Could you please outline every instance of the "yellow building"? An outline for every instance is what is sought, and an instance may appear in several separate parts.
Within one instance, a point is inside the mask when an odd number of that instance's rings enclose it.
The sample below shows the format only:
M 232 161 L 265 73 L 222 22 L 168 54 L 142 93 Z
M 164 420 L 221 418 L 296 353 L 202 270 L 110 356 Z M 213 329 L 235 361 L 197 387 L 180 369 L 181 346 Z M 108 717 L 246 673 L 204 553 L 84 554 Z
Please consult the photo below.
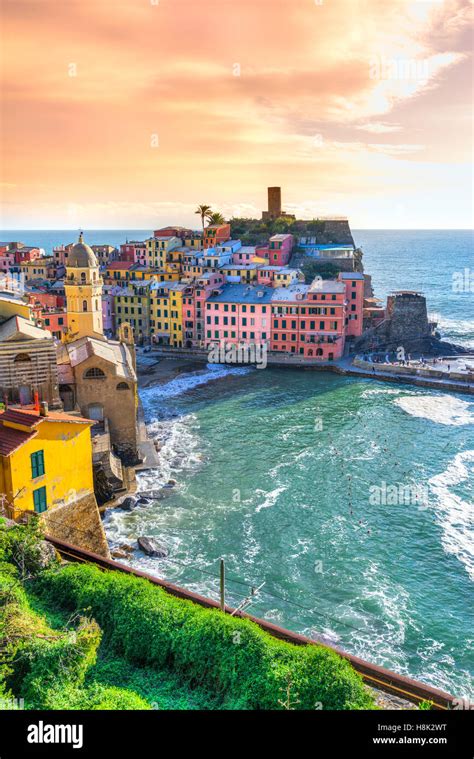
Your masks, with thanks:
M 146 247 L 145 262 L 147 266 L 151 268 L 153 267 L 165 270 L 166 264 L 169 260 L 170 253 L 177 248 L 182 247 L 182 241 L 180 238 L 173 236 L 165 236 L 161 237 L 153 237 L 146 240 Z
M 154 283 L 150 290 L 150 332 L 153 342 L 158 344 L 169 345 L 171 340 L 170 319 L 170 304 L 169 285 Z
M 74 245 L 69 254 L 64 283 L 66 298 L 66 304 L 68 329 L 67 340 L 77 340 L 85 336 L 89 336 L 104 340 L 102 306 L 102 279 L 99 272 L 99 266 L 94 253 L 90 247 L 83 242 L 83 237 L 81 232 L 78 243 Z
M 140 342 L 145 338 L 150 338 L 150 291 L 151 281 L 142 280 L 130 281 L 127 286 L 120 289 L 114 297 L 115 322 L 117 330 L 122 323 L 129 323 L 133 328 L 135 334 Z
M 183 294 L 188 291 L 191 293 L 192 289 L 188 284 L 182 283 L 171 283 L 169 289 L 170 332 L 170 342 L 173 347 L 183 347 Z
M 32 321 L 32 308 L 30 304 L 26 302 L 20 297 L 13 293 L 2 293 L 0 296 L 0 324 L 15 316 L 20 316 L 29 321 Z
M 51 266 L 54 260 L 52 256 L 49 257 L 41 257 L 31 261 L 27 261 L 20 264 L 20 269 L 25 278 L 26 281 L 37 279 L 48 279 L 48 270 Z
M 8 512 L 16 519 L 22 511 L 33 511 L 41 513 L 55 507 L 76 502 L 93 493 L 92 450 L 90 429 L 93 421 L 61 412 L 48 411 L 45 417 L 34 411 L 11 407 L 0 413 L 0 493 L 5 495 Z

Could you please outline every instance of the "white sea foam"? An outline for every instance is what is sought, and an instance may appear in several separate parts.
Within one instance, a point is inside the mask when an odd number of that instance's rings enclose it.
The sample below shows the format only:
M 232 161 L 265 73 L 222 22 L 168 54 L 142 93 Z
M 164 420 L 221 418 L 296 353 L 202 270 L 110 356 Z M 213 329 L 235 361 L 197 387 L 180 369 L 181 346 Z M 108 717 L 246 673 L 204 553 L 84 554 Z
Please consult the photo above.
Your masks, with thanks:
M 456 556 L 466 569 L 470 577 L 474 580 L 474 504 L 464 500 L 452 490 L 455 486 L 474 478 L 474 450 L 458 453 L 450 463 L 445 471 L 433 477 L 429 481 L 430 489 L 436 499 L 434 509 L 437 520 L 443 530 L 442 544 L 446 553 Z
M 407 413 L 411 415 L 429 420 L 439 424 L 457 426 L 467 425 L 474 423 L 474 403 L 459 399 L 447 394 L 441 395 L 425 395 L 417 394 L 415 395 L 408 395 L 395 399 L 394 402 Z
M 364 399 L 373 395 L 398 395 L 405 391 L 391 388 L 371 388 L 364 391 L 360 396 Z
M 141 397 L 144 404 L 148 409 L 154 401 L 176 397 L 188 391 L 212 381 L 223 378 L 229 375 L 234 375 L 245 374 L 253 370 L 251 367 L 226 367 L 219 365 L 208 364 L 205 369 L 190 373 L 183 374 L 164 384 L 147 387 L 141 391 Z
M 269 508 L 275 505 L 278 499 L 279 495 L 287 489 L 285 486 L 280 486 L 269 492 L 259 489 L 255 490 L 256 494 L 259 498 L 263 496 L 264 498 L 263 502 L 256 506 L 255 512 L 258 513 L 263 509 Z

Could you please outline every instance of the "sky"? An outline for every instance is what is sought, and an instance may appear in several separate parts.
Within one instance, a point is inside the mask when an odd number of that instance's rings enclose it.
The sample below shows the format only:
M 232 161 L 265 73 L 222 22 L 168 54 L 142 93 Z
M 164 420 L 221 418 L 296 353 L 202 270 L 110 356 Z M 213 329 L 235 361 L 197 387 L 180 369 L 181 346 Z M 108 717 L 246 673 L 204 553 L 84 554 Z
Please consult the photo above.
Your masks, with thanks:
M 5 229 L 154 228 L 166 224 L 200 225 L 194 209 L 202 202 L 227 216 L 259 217 L 266 204 L 266 186 L 281 185 L 284 209 L 300 218 L 347 214 L 353 228 L 472 228 L 472 90 L 473 68 L 472 6 L 470 0 L 114 0 L 2 0 L 1 228 Z

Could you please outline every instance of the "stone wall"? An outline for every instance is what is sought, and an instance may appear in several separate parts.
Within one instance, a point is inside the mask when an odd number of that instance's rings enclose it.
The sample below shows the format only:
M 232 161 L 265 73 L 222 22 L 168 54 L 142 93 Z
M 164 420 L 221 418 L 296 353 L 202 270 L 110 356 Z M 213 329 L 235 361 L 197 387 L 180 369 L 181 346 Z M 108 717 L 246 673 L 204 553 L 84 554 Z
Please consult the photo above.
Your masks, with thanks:
M 104 530 L 94 494 L 89 494 L 74 502 L 57 506 L 43 513 L 41 517 L 45 526 L 46 533 L 56 538 L 104 556 L 110 559 L 110 554 Z
M 108 422 L 111 443 L 115 451 L 127 465 L 138 463 L 138 433 L 136 417 L 137 405 L 136 382 L 130 379 L 125 380 L 116 375 L 114 366 L 108 361 L 98 356 L 92 356 L 74 368 L 75 376 L 77 399 L 81 412 L 85 417 L 90 417 L 90 404 L 101 404 L 104 416 Z M 93 368 L 101 369 L 105 378 L 85 379 L 84 376 L 88 369 Z M 117 389 L 118 385 L 126 385 L 128 389 Z

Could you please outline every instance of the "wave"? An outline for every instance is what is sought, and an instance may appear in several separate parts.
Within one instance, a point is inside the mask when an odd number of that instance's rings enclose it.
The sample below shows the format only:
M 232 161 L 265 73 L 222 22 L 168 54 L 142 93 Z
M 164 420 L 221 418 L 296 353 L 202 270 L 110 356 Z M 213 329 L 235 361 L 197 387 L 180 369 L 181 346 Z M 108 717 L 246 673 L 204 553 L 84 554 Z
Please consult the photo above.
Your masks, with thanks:
M 287 490 L 286 486 L 280 486 L 269 492 L 266 492 L 260 489 L 255 490 L 255 494 L 258 496 L 264 496 L 264 500 L 256 507 L 255 512 L 258 513 L 263 509 L 269 508 L 274 506 L 280 494 Z
M 423 395 L 407 395 L 403 397 L 395 399 L 394 403 L 399 406 L 402 410 L 411 415 L 429 420 L 439 424 L 454 426 L 460 426 L 474 423 L 473 403 L 448 395 Z
M 456 556 L 466 569 L 470 577 L 474 580 L 474 533 L 473 529 L 474 513 L 473 504 L 465 501 L 451 489 L 470 479 L 474 474 L 474 450 L 459 452 L 450 463 L 445 471 L 431 478 L 428 483 L 432 492 L 436 499 L 434 510 L 438 522 L 442 528 L 443 532 L 442 544 L 446 553 Z
M 225 377 L 229 375 L 240 375 L 248 373 L 252 371 L 252 367 L 240 367 L 230 368 L 219 365 L 208 364 L 205 369 L 181 375 L 164 384 L 151 386 L 143 389 L 140 394 L 143 403 L 146 407 L 155 400 L 161 400 L 173 398 L 181 395 L 195 388 L 208 383 Z
M 456 319 L 445 317 L 441 315 L 433 314 L 432 316 L 434 321 L 438 321 L 438 328 L 443 339 L 454 342 L 466 347 L 470 347 L 474 348 L 474 320 L 470 319 Z

